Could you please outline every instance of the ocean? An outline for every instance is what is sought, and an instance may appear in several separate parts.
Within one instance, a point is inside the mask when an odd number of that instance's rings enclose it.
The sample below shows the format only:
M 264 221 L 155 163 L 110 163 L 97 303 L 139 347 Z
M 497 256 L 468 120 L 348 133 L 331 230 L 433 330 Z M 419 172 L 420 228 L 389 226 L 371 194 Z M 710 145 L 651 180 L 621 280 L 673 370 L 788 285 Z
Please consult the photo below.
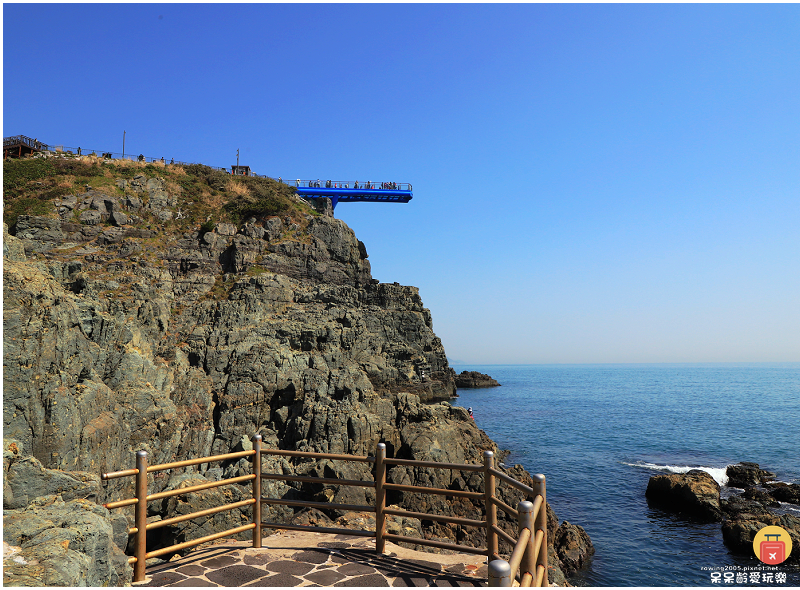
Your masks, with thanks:
M 644 496 L 649 478 L 654 474 L 682 472 L 695 467 L 709 472 L 720 483 L 726 482 L 725 466 L 748 460 L 777 473 L 777 480 L 800 484 L 800 363 L 760 364 L 538 365 L 452 365 L 456 371 L 473 370 L 491 375 L 502 387 L 459 391 L 453 405 L 473 408 L 476 424 L 500 446 L 512 452 L 504 461 L 508 466 L 519 462 L 531 473 L 545 473 L 548 499 L 559 518 L 585 527 L 596 549 L 591 565 L 571 581 L 584 586 L 713 586 L 750 585 L 712 583 L 711 572 L 762 565 L 754 556 L 732 555 L 723 543 L 720 524 L 697 524 L 650 506 Z M 783 587 L 800 585 L 800 571 L 787 569 L 787 582 L 761 585 Z M 800 510 L 785 504 L 781 508 L 800 517 Z M 737 491 L 723 487 L 723 495 Z

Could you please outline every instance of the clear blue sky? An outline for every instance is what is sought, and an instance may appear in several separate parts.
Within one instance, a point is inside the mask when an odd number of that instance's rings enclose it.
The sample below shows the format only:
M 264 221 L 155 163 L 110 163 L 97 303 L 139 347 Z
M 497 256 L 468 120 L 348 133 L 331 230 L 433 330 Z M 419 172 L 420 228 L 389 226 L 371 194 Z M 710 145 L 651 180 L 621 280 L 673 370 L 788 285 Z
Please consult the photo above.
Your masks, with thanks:
M 335 211 L 367 245 L 375 279 L 418 286 L 450 359 L 472 363 L 717 362 L 800 361 L 800 7 L 796 5 L 374 5 L 4 4 L 3 135 L 25 134 L 49 143 L 120 152 L 125 129 L 127 152 L 228 167 L 239 159 L 258 173 L 282 177 L 412 182 L 415 198 L 408 205 L 341 203 Z

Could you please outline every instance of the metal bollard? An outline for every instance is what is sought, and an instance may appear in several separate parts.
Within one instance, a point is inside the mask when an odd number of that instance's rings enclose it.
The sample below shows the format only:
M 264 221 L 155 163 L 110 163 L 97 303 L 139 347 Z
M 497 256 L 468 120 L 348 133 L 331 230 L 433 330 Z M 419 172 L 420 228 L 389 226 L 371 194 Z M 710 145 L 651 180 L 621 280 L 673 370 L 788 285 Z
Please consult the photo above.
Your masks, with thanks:
M 517 506 L 518 514 L 518 530 L 521 535 L 523 529 L 528 528 L 531 532 L 531 536 L 524 553 L 520 565 L 520 574 L 529 573 L 534 577 L 536 573 L 536 556 L 534 553 L 534 541 L 536 531 L 533 512 L 533 503 L 529 501 L 520 501 Z M 543 505 L 542 510 L 545 510 Z
M 506 561 L 498 559 L 490 562 L 488 566 L 488 587 L 512 587 L 511 570 L 510 565 Z
M 545 587 L 549 586 L 548 562 L 547 547 L 548 540 L 547 529 L 547 508 L 546 485 L 546 477 L 542 474 L 532 474 L 533 483 L 532 487 L 536 491 L 543 497 L 542 506 L 536 519 L 535 525 L 537 530 L 542 530 L 544 534 L 542 545 L 537 560 L 537 571 L 539 565 L 544 568 L 541 586 Z M 534 579 L 537 579 L 535 574 Z

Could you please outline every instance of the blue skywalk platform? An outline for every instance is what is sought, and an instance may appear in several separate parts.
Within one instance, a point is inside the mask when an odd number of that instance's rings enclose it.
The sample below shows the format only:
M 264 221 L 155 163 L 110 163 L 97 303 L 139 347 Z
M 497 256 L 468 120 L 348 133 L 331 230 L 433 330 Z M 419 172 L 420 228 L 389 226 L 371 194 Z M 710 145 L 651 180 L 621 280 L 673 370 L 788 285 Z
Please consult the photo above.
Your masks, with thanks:
M 318 198 L 327 197 L 331 199 L 334 208 L 340 202 L 374 202 L 397 203 L 408 203 L 413 197 L 410 184 L 393 184 L 399 188 L 374 188 L 377 183 L 371 183 L 371 188 L 349 188 L 355 183 L 333 183 L 334 187 L 314 186 L 306 186 L 310 184 L 315 185 L 314 181 L 309 182 L 301 181 L 296 189 L 298 195 L 303 197 Z M 346 185 L 348 188 L 341 188 Z

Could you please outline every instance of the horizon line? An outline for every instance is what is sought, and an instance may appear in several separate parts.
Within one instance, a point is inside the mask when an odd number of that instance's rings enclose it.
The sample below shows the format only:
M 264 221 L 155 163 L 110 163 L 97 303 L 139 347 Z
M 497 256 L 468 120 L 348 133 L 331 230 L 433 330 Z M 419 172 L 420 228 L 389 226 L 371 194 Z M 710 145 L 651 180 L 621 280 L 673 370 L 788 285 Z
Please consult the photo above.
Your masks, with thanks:
M 453 365 L 501 366 L 549 366 L 556 365 L 565 366 L 588 365 L 800 365 L 800 361 L 680 361 L 618 362 L 555 362 L 533 363 L 509 363 L 452 361 L 448 359 L 448 364 Z

